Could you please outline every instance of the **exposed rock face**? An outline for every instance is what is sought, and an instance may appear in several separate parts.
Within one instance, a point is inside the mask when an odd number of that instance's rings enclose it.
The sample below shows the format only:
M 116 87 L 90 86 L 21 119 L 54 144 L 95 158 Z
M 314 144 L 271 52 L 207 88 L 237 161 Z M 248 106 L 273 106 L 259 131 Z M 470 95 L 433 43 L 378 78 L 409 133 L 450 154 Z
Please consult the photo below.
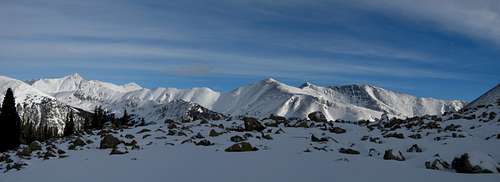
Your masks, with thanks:
M 100 144 L 100 149 L 116 148 L 116 146 L 123 142 L 121 141 L 117 138 L 112 135 L 105 135 L 101 141 Z
M 252 146 L 250 143 L 246 142 L 242 142 L 240 143 L 234 144 L 228 148 L 225 149 L 225 152 L 244 152 L 255 151 L 259 150 L 257 148 Z
M 255 118 L 250 117 L 246 117 L 242 119 L 244 122 L 244 127 L 245 131 L 256 131 L 260 132 L 264 130 L 266 128 Z
M 326 122 L 328 121 L 325 115 L 320 111 L 315 111 L 317 112 L 313 112 L 309 114 L 308 113 L 308 117 L 311 121 L 320 122 Z
M 394 154 L 392 149 L 388 149 L 390 150 L 386 150 L 383 157 L 384 160 L 391 160 L 404 161 L 406 160 L 402 153 L 399 150 L 397 154 Z

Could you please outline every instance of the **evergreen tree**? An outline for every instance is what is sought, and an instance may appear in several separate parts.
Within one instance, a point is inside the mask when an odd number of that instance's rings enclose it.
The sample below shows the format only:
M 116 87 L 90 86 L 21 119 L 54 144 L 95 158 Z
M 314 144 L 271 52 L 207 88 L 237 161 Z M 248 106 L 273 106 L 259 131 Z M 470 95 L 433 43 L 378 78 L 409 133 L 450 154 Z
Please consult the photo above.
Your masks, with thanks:
M 65 124 L 64 131 L 64 136 L 68 136 L 73 135 L 75 131 L 74 126 L 75 126 L 74 121 L 73 111 L 71 110 L 69 114 L 68 112 L 67 120 Z
M 15 101 L 14 94 L 11 88 L 9 88 L 6 93 L 3 102 L 0 115 L 0 153 L 7 150 L 14 149 L 20 145 L 21 133 L 21 120 L 17 112 L 16 107 Z
M 120 119 L 120 124 L 122 127 L 126 127 L 129 126 L 131 119 L 131 118 L 126 109 L 125 108 L 123 115 Z

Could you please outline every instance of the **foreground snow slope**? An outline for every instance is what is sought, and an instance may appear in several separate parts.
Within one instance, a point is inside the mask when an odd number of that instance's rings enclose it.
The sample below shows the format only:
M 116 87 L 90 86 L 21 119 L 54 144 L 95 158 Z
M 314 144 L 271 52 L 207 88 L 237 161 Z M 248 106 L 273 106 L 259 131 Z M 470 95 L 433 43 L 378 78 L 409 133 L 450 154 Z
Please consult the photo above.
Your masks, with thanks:
M 98 149 L 101 137 L 97 135 L 84 135 L 83 139 L 95 142 L 74 150 L 68 150 L 65 158 L 45 160 L 34 157 L 30 160 L 22 160 L 29 165 L 24 169 L 0 174 L 0 182 L 27 182 L 39 179 L 56 182 L 71 181 L 131 181 L 273 181 L 285 181 L 289 182 L 300 181 L 407 181 L 411 182 L 432 181 L 451 181 L 458 182 L 462 181 L 491 182 L 500 180 L 500 174 L 459 174 L 452 171 L 442 171 L 425 169 L 424 161 L 431 161 L 439 153 L 439 158 L 449 162 L 455 157 L 467 152 L 476 152 L 493 157 L 498 164 L 500 156 L 500 139 L 485 139 L 500 132 L 498 117 L 488 122 L 480 122 L 476 120 L 458 119 L 446 120 L 440 123 L 442 128 L 452 125 L 461 125 L 462 131 L 439 131 L 435 129 L 421 129 L 422 139 L 407 138 L 413 131 L 402 128 L 394 131 L 404 133 L 405 139 L 383 137 L 383 132 L 376 129 L 371 131 L 364 126 L 346 123 L 335 123 L 334 125 L 345 129 L 347 133 L 337 134 L 321 130 L 321 127 L 308 128 L 276 127 L 267 127 L 273 131 L 263 133 L 272 135 L 272 139 L 257 138 L 260 132 L 244 132 L 230 131 L 215 137 L 207 136 L 211 129 L 222 132 L 218 125 L 222 124 L 226 129 L 242 125 L 242 121 L 210 121 L 209 125 L 198 122 L 181 124 L 185 129 L 172 129 L 185 132 L 187 136 L 166 134 L 169 129 L 163 123 L 125 130 L 113 135 L 126 142 L 137 140 L 140 150 L 132 150 L 122 145 L 117 147 L 130 153 L 122 155 L 109 155 L 109 150 Z M 233 144 L 229 137 L 251 134 L 247 141 L 260 150 L 254 152 L 232 153 L 223 150 Z M 401 151 L 406 158 L 406 161 L 383 160 L 383 151 L 388 149 Z M 195 137 L 199 134 L 216 144 L 211 146 L 197 146 L 192 144 L 203 139 Z M 351 155 L 338 152 L 340 148 L 351 148 L 359 151 L 360 155 Z M 65 151 L 69 144 L 68 140 L 62 139 L 52 143 Z M 320 137 L 331 138 L 326 142 L 311 142 L 311 134 Z M 422 153 L 406 152 L 415 143 L 423 149 Z M 379 137 L 381 143 L 360 140 L 363 136 Z M 464 134 L 465 138 L 451 137 L 452 133 Z M 490 107 L 487 111 L 483 109 L 474 112 L 499 111 Z M 135 136 L 134 140 L 123 137 L 128 134 Z M 371 156 L 371 148 L 375 151 Z M 280 129 L 284 131 L 277 135 Z M 147 129 L 151 131 L 141 132 Z
M 381 121 L 374 123 L 340 122 L 318 122 L 278 118 L 263 119 L 258 121 L 268 127 L 259 132 L 254 130 L 237 117 L 230 120 L 198 120 L 186 122 L 176 121 L 160 122 L 128 129 L 107 129 L 84 133 L 70 137 L 51 140 L 43 143 L 41 149 L 25 154 L 27 146 L 0 155 L 0 170 L 7 172 L 0 174 L 0 182 L 8 182 L 12 181 L 27 182 L 42 179 L 48 181 L 132 181 L 289 181 L 407 181 L 411 182 L 432 181 L 460 181 L 491 182 L 500 180 L 500 103 L 489 103 L 485 105 L 439 116 L 416 117 L 404 120 Z M 459 174 L 450 163 L 463 154 L 469 154 L 471 164 L 488 170 L 491 174 Z M 238 142 L 236 139 L 247 142 L 259 150 L 239 153 L 225 152 L 229 147 Z M 105 139 L 113 136 L 119 141 L 113 149 L 99 149 Z M 192 102 L 176 101 L 179 106 L 162 106 L 181 108 L 180 114 L 184 111 L 183 107 L 191 108 Z M 396 156 L 401 155 L 401 160 L 385 155 L 391 149 Z M 27 164 L 18 171 L 10 168 L 14 164 Z M 438 160 L 449 165 L 429 165 Z M 209 112 L 195 105 L 201 113 Z M 83 144 L 75 147 L 76 140 Z M 350 149 L 349 155 L 344 151 Z M 11 161 L 5 159 L 6 154 Z
M 146 89 L 135 84 L 119 85 L 92 80 L 86 80 L 76 74 L 61 78 L 51 79 L 43 79 L 33 82 L 33 87 L 53 96 L 59 100 L 70 105 L 90 110 L 97 105 L 102 105 L 111 110 L 119 113 L 125 108 L 138 108 L 146 104 L 154 103 L 163 104 L 177 100 L 182 100 L 196 103 L 214 111 L 235 116 L 242 115 L 249 115 L 259 117 L 267 117 L 271 114 L 282 115 L 280 116 L 305 118 L 310 113 L 316 111 L 323 111 L 329 120 L 341 119 L 345 120 L 374 119 L 379 117 L 386 112 L 393 116 L 402 118 L 430 114 L 441 114 L 447 111 L 455 111 L 463 107 L 464 101 L 447 101 L 428 98 L 421 98 L 399 93 L 368 85 L 353 85 L 329 87 L 321 87 L 308 83 L 301 87 L 295 87 L 284 84 L 272 79 L 263 80 L 253 84 L 247 85 L 226 93 L 220 93 L 207 88 L 180 89 L 168 88 Z

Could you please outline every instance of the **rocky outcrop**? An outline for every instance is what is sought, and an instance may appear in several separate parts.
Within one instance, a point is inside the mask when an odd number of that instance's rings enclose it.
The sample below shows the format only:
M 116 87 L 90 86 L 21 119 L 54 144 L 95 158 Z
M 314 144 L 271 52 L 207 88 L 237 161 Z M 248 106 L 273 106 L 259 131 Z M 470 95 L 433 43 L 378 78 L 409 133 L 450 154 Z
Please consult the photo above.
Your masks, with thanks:
M 309 114 L 308 115 L 309 120 L 317 122 L 326 122 L 328 121 L 325 115 L 320 111 L 315 111 L 317 112 L 313 112 Z

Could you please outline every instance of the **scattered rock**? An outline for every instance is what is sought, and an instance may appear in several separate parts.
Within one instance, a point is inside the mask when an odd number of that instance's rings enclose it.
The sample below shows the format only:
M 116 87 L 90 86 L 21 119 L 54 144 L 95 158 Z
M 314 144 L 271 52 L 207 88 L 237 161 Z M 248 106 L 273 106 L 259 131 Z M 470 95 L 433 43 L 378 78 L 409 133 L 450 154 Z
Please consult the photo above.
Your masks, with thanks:
M 209 137 L 215 137 L 219 136 L 223 134 L 223 132 L 220 132 L 220 133 L 216 131 L 213 129 L 211 129 L 209 133 Z
M 380 152 L 379 152 L 374 148 L 370 148 L 369 151 L 368 155 L 371 157 L 378 156 L 380 156 Z
M 68 147 L 69 150 L 75 150 L 77 146 L 78 147 L 82 147 L 86 145 L 87 143 L 81 138 L 79 137 L 77 138 L 71 142 L 70 141 L 70 145 Z
M 136 140 L 132 140 L 131 142 L 125 142 L 124 145 L 130 147 L 131 147 L 132 151 L 134 149 L 140 149 L 140 148 Z
M 244 152 L 255 151 L 259 150 L 257 148 L 252 146 L 250 143 L 246 142 L 242 142 L 240 143 L 234 144 L 228 148 L 225 149 L 225 152 Z
M 360 152 L 353 149 L 347 148 L 348 149 L 344 148 L 341 148 L 339 151 L 340 153 L 349 154 L 357 155 L 361 153 Z
M 101 141 L 100 144 L 100 149 L 116 148 L 116 146 L 123 142 L 121 141 L 117 138 L 112 135 L 105 135 Z
M 125 137 L 125 138 L 130 139 L 136 138 L 135 137 L 135 136 L 130 134 L 126 134 Z
M 329 131 L 333 133 L 340 134 L 344 133 L 347 131 L 345 129 L 338 127 L 332 127 L 334 128 L 330 128 Z
M 323 137 L 321 138 L 317 138 L 316 136 L 312 135 L 311 136 L 311 141 L 314 142 L 328 142 L 328 138 Z
M 313 112 L 309 114 L 308 113 L 308 117 L 311 121 L 320 122 L 327 122 L 326 116 L 320 111 L 315 111 L 317 112 Z
M 417 144 L 415 144 L 411 146 L 407 151 L 408 152 L 415 152 L 419 153 L 423 151 Z
M 198 132 L 195 136 L 192 137 L 196 139 L 201 139 L 205 138 L 202 134 Z
M 399 150 L 397 154 L 394 154 L 392 149 L 388 149 L 390 150 L 386 150 L 383 157 L 384 160 L 390 160 L 405 161 L 405 158 L 401 152 Z
M 384 135 L 384 138 L 391 138 L 391 137 L 393 138 L 404 139 L 404 135 L 401 133 L 397 133 L 393 132 L 395 133 L 391 133 Z
M 27 166 L 27 164 L 23 163 L 17 163 L 17 162 L 13 164 L 8 164 L 6 167 L 5 173 L 6 172 L 7 172 L 13 169 L 16 169 L 17 171 L 21 170 L 24 166 Z
M 421 139 L 422 138 L 421 134 L 420 134 L 416 133 L 418 134 L 409 135 L 408 137 L 414 139 Z
M 425 166 L 427 169 L 438 170 L 446 170 L 450 169 L 450 164 L 447 162 L 439 158 L 438 158 L 431 161 L 427 161 L 425 162 Z
M 16 155 L 20 157 L 26 157 L 31 156 L 32 151 L 31 150 L 29 147 L 25 147 L 23 148 L 22 149 L 22 150 L 17 151 Z
M 245 131 L 256 131 L 260 132 L 264 130 L 266 128 L 255 118 L 250 117 L 246 117 L 244 118 L 243 119 L 244 123 L 244 127 Z
M 271 135 L 267 134 L 266 135 L 262 135 L 262 139 L 263 138 L 267 140 L 272 140 L 273 139 Z
M 139 134 L 147 132 L 151 132 L 151 130 L 149 129 L 143 129 L 138 132 L 136 133 Z
M 30 143 L 28 147 L 31 151 L 35 151 L 42 150 L 42 145 L 41 143 L 37 141 L 34 141 Z
M 57 152 L 59 155 L 66 154 L 66 151 L 62 150 L 63 149 L 58 149 Z
M 110 153 L 110 155 L 120 155 L 128 153 L 128 151 L 122 151 L 116 148 L 113 148 Z
M 463 154 L 459 157 L 455 157 L 451 164 L 452 168 L 453 169 L 458 173 L 492 173 L 500 167 L 496 164 L 496 161 L 489 156 L 487 155 L 475 153 L 469 154 L 470 153 L 467 153 Z
M 193 143 L 198 146 L 210 146 L 215 144 L 210 141 L 205 139 L 198 142 Z

